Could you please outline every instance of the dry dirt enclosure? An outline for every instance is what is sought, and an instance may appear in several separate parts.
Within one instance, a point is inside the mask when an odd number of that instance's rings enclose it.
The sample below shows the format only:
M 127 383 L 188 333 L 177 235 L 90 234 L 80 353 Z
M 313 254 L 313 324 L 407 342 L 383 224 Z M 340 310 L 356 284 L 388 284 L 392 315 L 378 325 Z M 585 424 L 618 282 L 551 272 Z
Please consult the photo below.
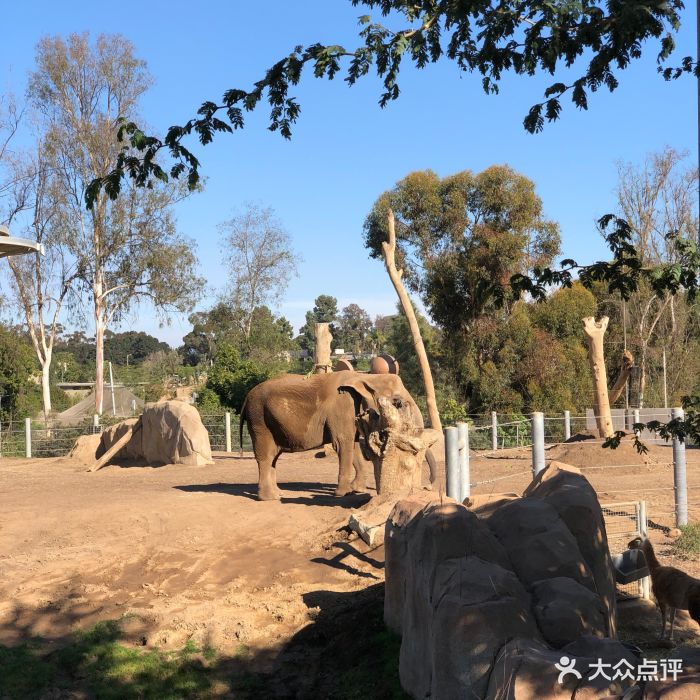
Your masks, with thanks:
M 374 655 L 367 633 L 390 655 L 397 640 L 381 636 L 381 584 L 383 580 L 383 548 L 370 549 L 342 530 L 351 509 L 364 503 L 365 495 L 336 499 L 332 494 L 337 473 L 337 461 L 310 453 L 283 456 L 278 463 L 278 481 L 285 495 L 281 503 L 256 501 L 256 464 L 251 455 L 217 455 L 213 467 L 170 466 L 155 468 L 109 466 L 93 474 L 67 459 L 0 460 L 0 644 L 12 646 L 36 637 L 59 648 L 76 630 L 87 629 L 99 621 L 121 619 L 128 643 L 168 649 L 180 648 L 190 640 L 200 648 L 211 646 L 233 675 L 257 674 L 249 690 L 259 697 L 354 697 L 350 689 L 338 687 L 352 682 L 360 654 Z M 669 447 L 653 447 L 644 459 L 625 446 L 617 453 L 580 443 L 548 449 L 548 457 L 582 466 L 604 502 L 647 499 L 650 520 L 670 525 L 673 497 Z M 472 459 L 472 481 L 490 481 L 472 490 L 476 493 L 520 492 L 528 484 L 529 452 L 523 449 Z M 688 477 L 692 520 L 700 520 L 700 453 L 688 451 Z M 380 656 L 371 659 L 381 680 L 373 697 L 396 697 L 395 672 Z M 638 641 L 652 648 L 658 616 L 646 628 L 640 612 L 625 614 Z M 662 558 L 672 551 L 661 529 L 651 531 Z M 241 697 L 224 683 L 209 689 L 208 696 Z M 700 631 L 691 621 L 679 638 L 695 643 Z M 674 563 L 699 576 L 700 563 L 673 559 Z

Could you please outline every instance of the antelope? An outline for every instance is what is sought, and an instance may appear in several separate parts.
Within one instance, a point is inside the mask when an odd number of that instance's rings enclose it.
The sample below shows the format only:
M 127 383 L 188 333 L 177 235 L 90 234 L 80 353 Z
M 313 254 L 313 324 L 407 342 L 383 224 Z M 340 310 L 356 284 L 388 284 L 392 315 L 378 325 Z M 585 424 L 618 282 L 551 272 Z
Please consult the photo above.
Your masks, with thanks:
M 667 617 L 667 611 L 670 612 L 670 624 L 669 641 L 673 641 L 673 630 L 675 614 L 677 609 L 688 611 L 691 618 L 700 624 L 700 580 L 697 579 L 674 567 L 661 565 L 656 556 L 652 545 L 648 538 L 637 537 L 629 543 L 628 548 L 642 550 L 652 579 L 652 590 L 656 599 L 662 618 L 662 626 L 660 640 L 664 639 Z

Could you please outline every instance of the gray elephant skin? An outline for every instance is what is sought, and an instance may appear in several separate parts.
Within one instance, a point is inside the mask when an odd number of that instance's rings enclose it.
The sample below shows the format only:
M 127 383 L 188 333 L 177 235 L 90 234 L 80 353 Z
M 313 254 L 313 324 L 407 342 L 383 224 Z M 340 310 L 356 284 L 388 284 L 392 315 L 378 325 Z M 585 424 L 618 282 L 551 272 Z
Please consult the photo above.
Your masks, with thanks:
M 339 462 L 338 485 L 334 494 L 342 496 L 354 491 L 366 491 L 366 478 L 371 467 L 362 454 L 358 441 L 357 421 L 370 410 L 377 410 L 377 397 L 388 397 L 397 405 L 412 405 L 418 428 L 423 426 L 423 419 L 415 402 L 397 375 L 379 375 L 342 371 L 305 377 L 298 375 L 285 375 L 268 380 L 254 387 L 247 395 L 240 415 L 240 436 L 242 441 L 243 423 L 247 424 L 259 470 L 259 484 L 258 495 L 260 500 L 280 500 L 281 492 L 276 483 L 276 463 L 281 453 L 304 451 L 331 444 L 338 454 Z M 431 454 L 426 456 L 431 468 L 431 479 L 435 478 L 434 460 Z

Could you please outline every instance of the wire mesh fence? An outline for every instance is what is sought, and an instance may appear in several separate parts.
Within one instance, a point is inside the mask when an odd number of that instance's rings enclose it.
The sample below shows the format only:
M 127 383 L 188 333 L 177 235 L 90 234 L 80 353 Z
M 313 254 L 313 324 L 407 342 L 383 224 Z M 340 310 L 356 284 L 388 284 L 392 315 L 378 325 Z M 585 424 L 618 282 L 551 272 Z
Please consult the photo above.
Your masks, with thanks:
M 0 457 L 14 458 L 25 457 L 42 458 L 68 456 L 78 437 L 102 432 L 105 428 L 121 420 L 103 416 L 98 426 L 91 421 L 72 426 L 48 426 L 37 421 L 31 422 L 29 432 L 25 421 L 0 424 Z M 209 434 L 212 451 L 226 451 L 226 413 L 222 412 L 217 414 L 206 414 L 200 415 L 203 424 Z M 230 445 L 232 450 L 239 451 L 239 418 L 234 414 L 230 414 Z M 252 450 L 252 443 L 245 425 L 242 436 L 242 450 L 247 451 Z
M 601 509 L 603 514 L 608 541 L 609 550 L 612 555 L 624 552 L 628 547 L 629 542 L 635 537 L 646 532 L 646 525 L 643 521 L 646 511 L 646 503 L 642 501 L 630 501 L 626 502 L 613 502 L 601 504 Z M 649 587 L 648 577 L 625 584 L 617 583 L 618 596 L 622 598 L 629 598 L 648 597 Z

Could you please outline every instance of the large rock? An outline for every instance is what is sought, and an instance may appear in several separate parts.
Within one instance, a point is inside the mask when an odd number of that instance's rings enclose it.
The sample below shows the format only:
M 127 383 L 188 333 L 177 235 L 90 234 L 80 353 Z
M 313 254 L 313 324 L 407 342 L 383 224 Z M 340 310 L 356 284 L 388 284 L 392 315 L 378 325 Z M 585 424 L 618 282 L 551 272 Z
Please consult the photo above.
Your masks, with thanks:
M 467 500 L 469 509 L 459 504 L 427 504 L 417 496 L 398 502 L 387 521 L 385 531 L 386 575 L 385 621 L 402 636 L 399 667 L 402 686 L 413 698 L 563 698 L 581 700 L 642 693 L 631 677 L 613 682 L 588 669 L 599 658 L 611 660 L 611 667 L 625 660 L 636 671 L 636 657 L 628 648 L 611 638 L 615 630 L 614 584 L 603 519 L 594 491 L 580 472 L 555 464 L 542 473 L 521 497 L 506 493 Z M 557 666 L 563 655 L 575 660 L 582 677 L 560 684 Z
M 384 538 L 385 560 L 385 581 L 384 620 L 386 625 L 396 633 L 401 634 L 404 608 L 407 573 L 408 545 L 413 531 L 422 517 L 427 504 L 435 501 L 438 497 L 431 491 L 418 491 L 413 494 L 397 502 L 386 520 Z M 442 498 L 442 502 L 455 503 L 452 499 Z
M 400 627 L 402 634 L 399 668 L 402 686 L 415 697 L 423 697 L 431 693 L 435 696 L 434 679 L 447 680 L 448 670 L 439 666 L 446 650 L 455 641 L 454 654 L 460 654 L 463 642 L 450 633 L 446 636 L 441 628 L 445 623 L 444 609 L 437 611 L 447 594 L 457 598 L 464 597 L 464 608 L 471 608 L 459 617 L 470 620 L 468 628 L 482 630 L 493 622 L 484 609 L 480 613 L 479 606 L 470 603 L 470 592 L 473 586 L 488 583 L 488 577 L 478 584 L 476 577 L 464 578 L 468 569 L 473 568 L 484 574 L 479 561 L 510 576 L 510 580 L 524 596 L 524 591 L 509 571 L 508 558 L 491 532 L 476 516 L 459 504 L 431 504 L 416 512 L 414 503 L 398 503 L 388 522 L 385 540 L 389 549 L 405 546 L 401 571 L 404 582 L 403 591 L 398 590 L 393 578 L 397 572 L 395 551 L 387 555 L 391 566 L 386 570 L 388 595 L 395 599 L 388 607 L 392 627 L 398 627 L 398 599 L 403 598 Z M 488 644 L 492 658 L 507 637 L 501 639 L 496 632 Z M 454 612 L 461 606 L 459 599 L 443 602 Z M 450 564 L 440 568 L 445 561 L 469 559 L 469 563 Z M 458 683 L 470 688 L 471 679 L 466 677 Z M 505 615 L 509 609 L 505 603 L 498 609 Z M 491 596 L 494 601 L 500 600 L 491 587 Z M 474 591 L 474 596 L 481 600 L 485 594 Z M 397 526 L 405 529 L 405 535 L 397 533 Z M 533 619 L 529 631 L 537 633 Z M 456 578 L 449 572 L 460 571 Z M 517 625 L 520 630 L 522 620 L 518 618 Z M 522 601 L 516 610 L 523 610 Z
M 559 516 L 555 508 L 542 500 L 524 498 L 508 502 L 494 512 L 486 521 L 507 552 L 513 568 L 522 582 L 529 587 L 537 581 L 547 578 L 567 577 L 594 591 L 595 584 L 589 568 L 580 551 L 576 540 Z
M 107 429 L 103 432 L 101 447 L 97 456 L 103 454 L 132 427 L 140 420 L 141 427 L 127 444 L 115 457 L 115 461 L 138 460 L 153 466 L 168 464 L 181 464 L 197 466 L 213 464 L 209 436 L 195 407 L 180 401 L 165 401 L 146 405 L 140 418 L 129 419 Z
M 560 672 L 555 666 L 561 659 L 561 653 L 549 650 L 545 644 L 531 639 L 515 638 L 504 645 L 496 657 L 490 677 L 486 694 L 481 696 L 489 700 L 537 700 L 544 698 L 551 700 L 570 700 L 579 681 L 572 673 L 565 676 L 562 683 L 558 682 Z
M 536 477 L 524 493 L 524 497 L 540 499 L 554 508 L 577 542 L 579 550 L 593 577 L 596 591 L 605 606 L 607 634 L 612 637 L 616 637 L 616 586 L 603 515 L 596 493 L 591 485 L 577 468 L 557 462 L 553 462 Z
M 181 464 L 199 466 L 213 464 L 209 435 L 201 420 L 199 413 L 194 406 L 179 401 L 167 401 L 154 404 L 147 404 L 142 415 L 142 434 L 143 456 L 149 464 Z
M 587 637 L 582 644 L 568 646 L 559 651 L 552 651 L 543 644 L 529 639 L 514 639 L 505 644 L 496 658 L 489 681 L 486 700 L 539 700 L 543 698 L 558 700 L 593 700 L 618 698 L 635 685 L 634 679 L 609 680 L 600 675 L 592 666 L 600 659 L 612 667 L 616 664 L 625 663 L 635 668 L 639 660 L 626 648 L 614 640 Z M 579 675 L 570 672 L 559 675 L 563 667 L 572 667 Z M 608 677 L 616 672 L 607 669 Z
M 130 418 L 125 420 L 104 429 L 101 435 L 100 446 L 97 452 L 98 459 L 105 453 L 130 430 L 132 430 L 139 422 L 140 418 Z M 138 430 L 126 444 L 115 456 L 113 461 L 120 462 L 138 460 L 143 459 L 142 432 Z
M 540 630 L 545 638 L 553 647 L 558 648 L 575 641 L 583 634 L 590 634 L 601 638 L 606 636 L 606 616 L 603 604 L 596 593 L 567 577 L 558 577 L 537 582 L 532 585 L 533 609 Z
M 92 466 L 98 457 L 98 453 L 101 445 L 101 434 L 80 435 L 76 440 L 68 456 L 72 459 L 86 466 Z
M 700 696 L 700 674 L 682 674 L 674 681 L 670 679 L 663 681 L 651 681 L 646 684 L 643 696 L 644 700 L 697 700 Z
M 433 628 L 430 697 L 436 699 L 485 697 L 494 657 L 506 642 L 515 637 L 539 638 L 538 630 L 530 610 L 528 594 L 513 572 L 474 556 L 443 561 L 437 568 L 433 592 Z

